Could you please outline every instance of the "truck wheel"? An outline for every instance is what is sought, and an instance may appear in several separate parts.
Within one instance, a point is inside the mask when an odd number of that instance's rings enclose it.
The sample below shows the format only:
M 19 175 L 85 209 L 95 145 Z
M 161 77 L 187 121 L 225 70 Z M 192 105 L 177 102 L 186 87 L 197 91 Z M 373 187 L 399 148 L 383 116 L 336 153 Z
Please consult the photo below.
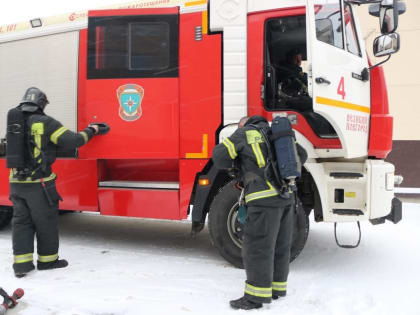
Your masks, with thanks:
M 243 225 L 237 220 L 238 202 L 240 191 L 234 184 L 234 182 L 230 182 L 220 190 L 212 202 L 209 214 L 208 226 L 212 242 L 224 258 L 233 265 L 238 268 L 243 268 L 243 265 L 241 253 L 243 233 Z M 309 233 L 309 221 L 308 217 L 305 213 L 302 206 L 299 201 L 298 215 L 296 218 L 291 251 L 291 261 L 293 261 L 300 253 L 304 247 Z
M 10 222 L 13 216 L 13 208 L 8 206 L 0 206 L 0 229 L 2 229 L 7 226 Z

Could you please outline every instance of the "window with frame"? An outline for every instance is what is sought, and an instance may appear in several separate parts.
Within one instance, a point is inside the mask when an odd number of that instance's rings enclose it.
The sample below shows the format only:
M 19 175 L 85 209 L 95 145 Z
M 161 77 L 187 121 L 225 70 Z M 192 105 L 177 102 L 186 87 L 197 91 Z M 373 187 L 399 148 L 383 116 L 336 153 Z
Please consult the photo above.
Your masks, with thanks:
M 336 1 L 331 1 L 327 4 L 315 5 L 315 11 L 316 33 L 317 39 L 321 41 L 334 46 L 338 48 L 344 49 L 344 39 L 342 29 L 342 22 L 341 5 L 339 0 L 334 0 Z
M 89 18 L 88 37 L 88 79 L 103 78 L 128 78 L 178 77 L 178 42 L 179 38 L 178 15 L 147 16 L 101 17 Z
M 360 56 L 362 55 L 359 43 L 356 29 L 352 10 L 351 6 L 349 4 L 345 4 L 344 13 L 344 19 L 346 35 L 346 42 L 347 50 L 351 53 Z

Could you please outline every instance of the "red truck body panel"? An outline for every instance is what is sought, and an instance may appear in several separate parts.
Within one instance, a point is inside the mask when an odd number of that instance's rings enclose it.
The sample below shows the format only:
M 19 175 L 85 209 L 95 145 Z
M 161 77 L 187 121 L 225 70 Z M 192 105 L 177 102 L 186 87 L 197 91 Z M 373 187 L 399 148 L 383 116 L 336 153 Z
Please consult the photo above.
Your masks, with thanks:
M 376 67 L 371 70 L 371 114 L 370 129 L 369 142 L 368 155 L 377 158 L 385 159 L 392 150 L 393 128 L 393 118 L 389 113 L 389 103 L 384 72 L 383 67 Z

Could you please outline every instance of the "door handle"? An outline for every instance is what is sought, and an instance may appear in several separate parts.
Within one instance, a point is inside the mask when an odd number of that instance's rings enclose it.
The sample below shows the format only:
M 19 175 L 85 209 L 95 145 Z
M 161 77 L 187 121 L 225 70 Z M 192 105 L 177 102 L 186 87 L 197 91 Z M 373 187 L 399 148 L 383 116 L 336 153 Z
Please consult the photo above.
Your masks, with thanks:
M 319 78 L 315 78 L 315 82 L 318 84 L 325 84 L 330 85 L 331 83 L 330 81 L 322 77 L 317 77 Z

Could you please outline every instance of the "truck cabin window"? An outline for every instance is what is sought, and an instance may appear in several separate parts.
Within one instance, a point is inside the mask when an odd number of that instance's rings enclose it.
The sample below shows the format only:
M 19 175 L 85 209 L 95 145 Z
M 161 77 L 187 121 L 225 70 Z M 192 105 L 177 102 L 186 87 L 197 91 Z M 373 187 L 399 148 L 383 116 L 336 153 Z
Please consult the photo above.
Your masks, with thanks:
M 289 109 L 299 111 L 312 111 L 312 100 L 308 94 L 308 77 L 305 71 L 306 65 L 306 20 L 305 16 L 292 16 L 290 17 L 278 18 L 267 20 L 265 27 L 265 36 L 266 40 L 265 53 L 265 93 L 264 97 L 266 109 L 271 110 Z
M 318 40 L 334 46 L 338 48 L 344 49 L 344 39 L 342 29 L 341 8 L 340 1 L 336 0 L 331 3 L 322 5 L 316 5 L 315 8 L 316 35 Z
M 178 77 L 178 15 L 164 15 L 160 16 L 97 17 L 89 19 L 88 33 L 88 79 L 103 78 L 129 78 Z
M 362 56 L 359 42 L 355 24 L 352 9 L 350 5 L 349 4 L 345 4 L 344 13 L 344 17 L 346 36 L 346 46 L 348 51 L 353 54 L 361 57 Z

